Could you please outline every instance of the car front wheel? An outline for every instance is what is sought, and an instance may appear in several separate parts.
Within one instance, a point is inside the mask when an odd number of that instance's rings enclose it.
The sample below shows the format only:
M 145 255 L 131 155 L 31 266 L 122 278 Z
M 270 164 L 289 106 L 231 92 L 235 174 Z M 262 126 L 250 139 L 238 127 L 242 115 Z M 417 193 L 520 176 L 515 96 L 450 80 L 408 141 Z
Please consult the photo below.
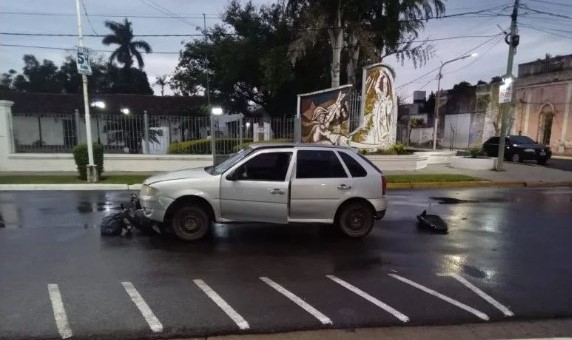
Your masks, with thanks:
M 374 213 L 370 207 L 363 203 L 352 203 L 342 208 L 342 209 L 337 220 L 337 225 L 345 235 L 351 238 L 361 238 L 367 236 L 373 228 L 374 222 Z
M 171 229 L 179 239 L 186 241 L 193 241 L 201 239 L 206 235 L 210 228 L 212 221 L 207 212 L 201 206 L 185 205 L 181 205 L 174 213 L 171 222 Z
M 511 158 L 512 162 L 516 163 L 518 162 L 522 162 L 522 160 L 521 156 L 517 153 L 516 153 L 511 156 Z

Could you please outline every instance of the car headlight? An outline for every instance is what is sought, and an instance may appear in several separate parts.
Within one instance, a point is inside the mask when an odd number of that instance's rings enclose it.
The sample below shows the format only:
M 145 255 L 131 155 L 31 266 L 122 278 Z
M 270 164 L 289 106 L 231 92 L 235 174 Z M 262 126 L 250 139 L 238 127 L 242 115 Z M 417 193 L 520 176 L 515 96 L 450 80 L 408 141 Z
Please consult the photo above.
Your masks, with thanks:
M 155 188 L 151 186 L 147 185 L 142 185 L 140 194 L 142 195 L 140 196 L 157 196 L 159 191 Z

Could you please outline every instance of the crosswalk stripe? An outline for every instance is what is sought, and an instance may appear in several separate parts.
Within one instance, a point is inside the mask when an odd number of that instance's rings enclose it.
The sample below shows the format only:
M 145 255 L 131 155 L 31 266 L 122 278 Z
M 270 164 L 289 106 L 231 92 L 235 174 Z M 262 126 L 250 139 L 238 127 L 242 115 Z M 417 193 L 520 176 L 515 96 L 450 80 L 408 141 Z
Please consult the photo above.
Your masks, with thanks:
M 70 327 L 64 307 L 61 295 L 59 288 L 57 284 L 48 284 L 48 290 L 54 314 L 56 325 L 59 333 L 62 339 L 66 339 L 74 336 Z
M 394 274 L 387 274 L 390 276 L 410 285 L 427 293 L 434 296 L 439 298 L 475 315 L 481 319 L 485 320 L 489 320 L 489 317 L 485 314 L 469 306 L 451 298 L 429 288 L 410 280 L 398 275 Z
M 309 313 L 317 319 L 323 324 L 333 324 L 331 320 L 326 316 L 322 313 L 310 305 L 302 299 L 286 289 L 282 286 L 269 278 L 265 277 L 260 277 L 261 280 L 280 293 Z
M 514 316 L 513 312 L 505 306 L 475 286 L 464 278 L 457 274 L 453 273 L 444 273 L 436 275 L 443 276 L 447 276 L 452 277 L 470 289 L 474 292 L 492 305 L 496 308 L 500 310 L 505 316 L 510 317 Z
M 367 300 L 377 306 L 383 309 L 393 315 L 397 318 L 403 322 L 408 322 L 409 318 L 405 315 L 395 309 L 372 296 L 358 288 L 343 280 L 333 275 L 325 275 L 330 279 L 347 289 Z
M 223 299 L 209 286 L 202 280 L 197 279 L 193 282 L 214 302 L 235 322 L 240 329 L 249 329 L 250 327 L 247 321 L 239 314 Z
M 140 311 L 153 332 L 159 333 L 163 331 L 163 326 L 145 301 L 139 293 L 131 282 L 121 282 L 124 288 L 136 306 Z

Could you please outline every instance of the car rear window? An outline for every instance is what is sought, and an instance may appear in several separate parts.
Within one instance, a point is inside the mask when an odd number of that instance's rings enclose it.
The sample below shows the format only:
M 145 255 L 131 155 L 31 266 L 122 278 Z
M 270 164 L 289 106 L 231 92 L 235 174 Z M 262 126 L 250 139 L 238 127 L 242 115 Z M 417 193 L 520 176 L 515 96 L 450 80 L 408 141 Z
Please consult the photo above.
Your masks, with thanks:
M 373 163 L 366 157 L 358 153 L 357 154 L 358 156 L 365 161 L 377 171 L 381 174 L 382 174 L 382 171 Z
M 357 160 L 356 160 L 350 155 L 344 152 L 339 152 L 339 154 L 348 169 L 349 170 L 352 177 L 363 177 L 367 176 L 367 171 L 361 166 Z
M 297 154 L 297 163 L 296 178 L 346 178 L 347 176 L 346 172 L 335 153 L 332 151 L 310 150 L 299 150 Z

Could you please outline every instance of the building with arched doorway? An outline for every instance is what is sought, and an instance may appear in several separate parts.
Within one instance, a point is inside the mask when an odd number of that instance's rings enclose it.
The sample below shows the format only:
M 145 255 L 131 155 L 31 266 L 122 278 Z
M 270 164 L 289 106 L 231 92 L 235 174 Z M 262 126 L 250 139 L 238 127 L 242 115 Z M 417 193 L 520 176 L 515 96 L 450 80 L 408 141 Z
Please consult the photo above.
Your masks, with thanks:
M 519 64 L 518 71 L 518 77 L 515 84 L 515 101 L 514 122 L 511 129 L 511 133 L 526 135 L 542 143 L 550 146 L 554 153 L 558 153 L 572 155 L 572 55 L 550 57 L 527 63 Z

